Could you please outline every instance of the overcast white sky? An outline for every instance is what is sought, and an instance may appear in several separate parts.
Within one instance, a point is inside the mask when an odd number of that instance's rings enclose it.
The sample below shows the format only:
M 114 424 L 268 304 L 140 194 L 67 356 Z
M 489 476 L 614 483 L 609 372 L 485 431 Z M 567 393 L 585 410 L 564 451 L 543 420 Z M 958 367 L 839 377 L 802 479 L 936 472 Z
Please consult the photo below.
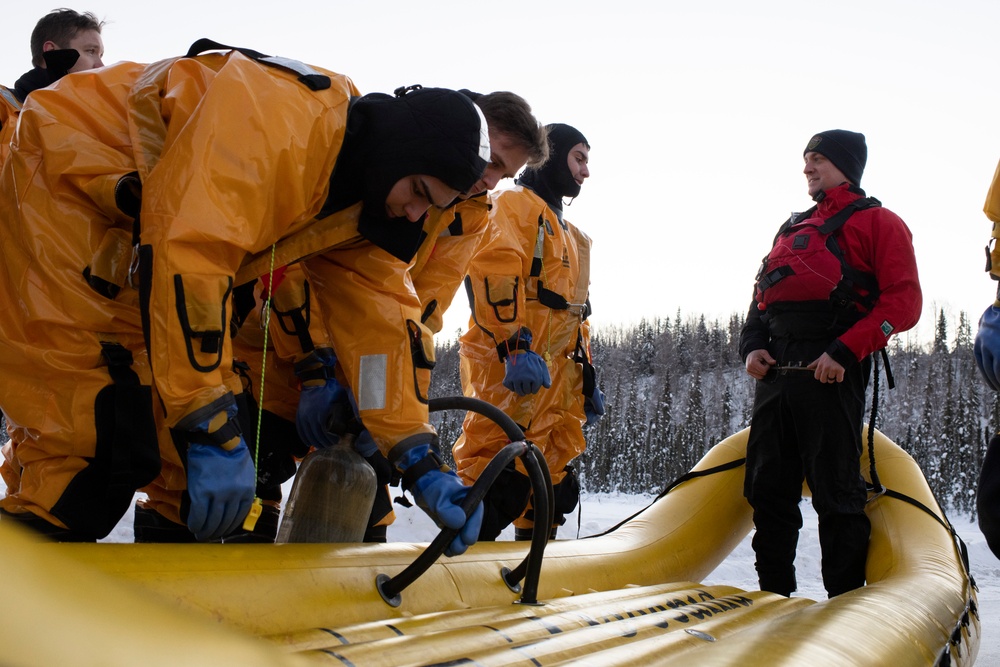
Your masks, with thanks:
M 724 318 L 747 307 L 755 271 L 778 225 L 793 211 L 809 207 L 800 154 L 814 132 L 836 127 L 865 132 L 870 158 L 862 186 L 905 219 L 913 232 L 927 308 L 918 328 L 922 338 L 933 332 L 933 307 L 945 307 L 954 320 L 965 309 L 974 321 L 993 298 L 995 285 L 983 271 L 990 224 L 981 210 L 1000 152 L 996 28 L 1000 23 L 1000 3 L 990 0 L 846 0 L 836 3 L 766 0 L 568 2 L 563 0 L 487 3 L 468 0 L 294 1 L 279 3 L 255 0 L 152 3 L 117 0 L 87 0 L 70 6 L 105 18 L 106 64 L 124 60 L 148 62 L 180 54 L 200 36 L 291 57 L 350 75 L 363 92 L 390 91 L 403 83 L 516 92 L 530 101 L 540 121 L 573 123 L 590 139 L 592 176 L 566 215 L 595 239 L 591 290 L 595 324 L 617 324 L 678 311 Z M 9 85 L 30 66 L 28 37 L 37 19 L 61 3 L 56 0 L 21 0 L 4 7 L 4 39 L 0 41 L 0 82 Z M 465 324 L 462 295 L 446 324 L 447 333 Z

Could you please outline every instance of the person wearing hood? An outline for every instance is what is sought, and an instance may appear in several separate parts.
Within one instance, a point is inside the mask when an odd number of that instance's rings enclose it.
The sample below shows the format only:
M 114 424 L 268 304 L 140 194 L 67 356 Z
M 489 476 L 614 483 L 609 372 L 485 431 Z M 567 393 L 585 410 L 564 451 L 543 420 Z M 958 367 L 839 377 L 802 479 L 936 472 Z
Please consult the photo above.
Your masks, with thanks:
M 819 520 L 823 583 L 831 598 L 864 585 L 870 522 L 865 512 L 866 484 L 860 469 L 865 398 L 872 367 L 872 355 L 885 348 L 891 335 L 913 328 L 920 316 L 922 300 L 911 234 L 904 222 L 859 187 L 867 159 L 865 135 L 835 128 L 812 136 L 803 152 L 808 193 L 817 205 L 783 223 L 756 277 L 754 296 L 741 333 L 739 348 L 748 374 L 757 381 L 747 446 L 744 493 L 753 510 L 755 563 L 761 589 L 789 596 L 796 588 L 794 561 L 801 518 L 799 508 L 804 480 L 808 484 Z
M 360 420 L 355 418 L 352 402 L 336 376 L 336 354 L 317 327 L 318 309 L 304 272 L 288 266 L 273 294 L 269 341 L 284 364 L 273 360 L 263 374 L 259 356 L 260 339 L 258 327 L 243 326 L 234 341 L 249 369 L 251 383 L 266 383 L 263 424 L 281 434 L 267 440 L 289 444 L 284 453 L 270 456 L 259 471 L 267 476 L 267 484 L 258 490 L 272 519 L 267 525 L 275 529 L 282 484 L 295 471 L 294 458 L 300 458 L 312 447 L 333 446 L 342 434 L 330 431 L 330 423 L 355 435 L 354 446 L 376 471 L 380 486 L 363 541 L 386 542 L 388 526 L 395 519 L 388 485 L 395 481 L 393 471 Z M 481 178 L 447 207 L 430 209 L 422 222 L 424 239 L 408 271 L 421 306 L 421 322 L 434 336 L 440 332 L 445 313 L 464 279 L 469 262 L 488 227 L 488 194 L 503 178 L 512 178 L 526 165 L 539 168 L 549 156 L 545 128 L 533 116 L 530 105 L 521 97 L 506 90 L 483 94 L 462 90 L 482 111 L 489 128 L 490 160 Z M 301 361 L 315 348 L 330 368 L 330 377 L 322 381 L 310 378 Z M 256 528 L 250 539 L 268 541 L 274 536 Z M 317 409 L 302 409 L 309 403 Z
M 470 262 L 466 284 L 472 312 L 469 328 L 460 339 L 461 372 L 464 395 L 490 402 L 511 417 L 543 453 L 555 484 L 555 515 L 553 525 L 544 527 L 552 536 L 578 502 L 579 486 L 571 461 L 585 450 L 583 424 L 594 424 L 604 412 L 603 395 L 597 385 L 589 349 L 589 313 L 590 238 L 563 217 L 563 199 L 577 197 L 589 172 L 590 144 L 581 132 L 566 124 L 547 125 L 551 155 L 543 167 L 526 169 L 514 188 L 493 194 L 491 217 L 493 228 Z M 484 499 L 485 513 L 480 539 L 494 539 L 513 521 L 517 539 L 529 539 L 535 520 L 529 505 L 530 483 L 520 460 L 503 472 Z M 460 477 L 469 483 L 477 479 L 494 455 L 509 441 L 498 425 L 480 415 L 469 413 L 452 451 Z
M 36 23 L 30 38 L 30 47 L 34 68 L 20 77 L 13 89 L 0 86 L 0 167 L 6 161 L 22 107 L 29 94 L 36 89 L 50 85 L 71 71 L 81 71 L 103 66 L 101 59 L 104 51 L 101 30 L 104 24 L 91 12 L 79 13 L 70 9 L 57 9 L 44 16 Z M 0 472 L 8 486 L 17 486 L 20 480 L 15 469 L 10 465 L 0 465 Z M 11 460 L 14 443 L 9 440 L 0 449 L 3 459 Z
M 420 223 L 430 206 L 445 206 L 479 180 L 489 160 L 488 129 L 482 114 L 466 96 L 446 89 L 422 89 L 399 96 L 373 94 L 360 97 L 350 78 L 301 63 L 206 41 L 196 43 L 186 56 L 147 65 L 126 62 L 100 70 L 82 87 L 71 76 L 55 89 L 38 91 L 21 121 L 21 141 L 0 187 L 0 236 L 11 257 L 0 273 L 0 301 L 19 314 L 0 323 L 0 404 L 23 437 L 15 454 L 23 482 L 0 502 L 1 518 L 16 517 L 61 539 L 95 539 L 107 534 L 127 508 L 136 487 L 146 492 L 145 507 L 172 524 L 185 524 L 198 540 L 216 540 L 241 527 L 254 499 L 255 466 L 238 418 L 242 384 L 232 369 L 233 291 L 285 265 L 302 262 L 358 409 L 378 446 L 400 473 L 421 507 L 439 524 L 460 530 L 448 553 L 460 553 L 476 539 L 481 508 L 467 518 L 460 504 L 469 490 L 439 460 L 436 434 L 428 419 L 423 371 L 433 366 L 433 342 L 420 324 L 420 307 L 406 268 L 421 244 Z M 51 133 L 74 133 L 73 147 L 52 141 Z M 60 163 L 58 172 L 33 167 Z
M 67 73 L 87 70 L 102 67 L 104 50 L 101 32 L 104 22 L 99 21 L 92 12 L 81 13 L 64 8 L 54 10 L 40 19 L 32 31 L 30 45 L 33 68 L 19 78 L 12 89 L 0 86 L 0 166 L 5 161 L 21 107 L 31 92 L 54 83 Z

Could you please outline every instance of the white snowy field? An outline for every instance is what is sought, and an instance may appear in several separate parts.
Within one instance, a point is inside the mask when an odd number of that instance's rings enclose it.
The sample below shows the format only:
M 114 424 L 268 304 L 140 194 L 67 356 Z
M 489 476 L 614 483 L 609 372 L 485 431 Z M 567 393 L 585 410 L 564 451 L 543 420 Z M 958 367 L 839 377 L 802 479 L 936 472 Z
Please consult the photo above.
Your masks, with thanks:
M 957 532 L 968 548 L 972 574 L 979 588 L 978 598 L 982 625 L 982 635 L 977 664 L 987 666 L 1000 665 L 1000 562 L 989 549 L 977 524 L 966 516 L 948 516 Z M 568 517 L 566 525 L 560 529 L 558 539 L 571 539 L 577 536 L 578 519 L 580 537 L 599 533 L 648 506 L 655 496 L 616 494 L 584 494 L 579 509 Z M 804 525 L 800 538 L 796 564 L 799 588 L 795 595 L 819 601 L 826 598 L 820 575 L 820 552 L 817 535 L 817 520 L 808 498 L 801 503 Z M 724 562 L 705 579 L 705 583 L 723 583 L 749 590 L 757 590 L 753 553 L 748 535 Z M 416 507 L 406 508 L 396 504 L 397 521 L 388 529 L 388 540 L 395 542 L 430 542 L 436 534 L 436 527 L 424 513 Z M 103 542 L 131 542 L 133 538 L 131 510 Z M 499 539 L 513 540 L 513 528 L 508 528 Z M 0 492 L 6 491 L 0 481 Z

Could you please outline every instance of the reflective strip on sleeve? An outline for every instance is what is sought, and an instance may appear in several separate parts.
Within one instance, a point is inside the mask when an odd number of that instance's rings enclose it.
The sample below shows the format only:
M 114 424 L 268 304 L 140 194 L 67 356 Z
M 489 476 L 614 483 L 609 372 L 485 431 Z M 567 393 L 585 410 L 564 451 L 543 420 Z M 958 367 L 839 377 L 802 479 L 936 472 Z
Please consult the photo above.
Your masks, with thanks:
M 373 410 L 380 410 L 386 408 L 387 376 L 387 355 L 383 354 L 363 355 L 360 360 L 358 399 L 358 411 Z

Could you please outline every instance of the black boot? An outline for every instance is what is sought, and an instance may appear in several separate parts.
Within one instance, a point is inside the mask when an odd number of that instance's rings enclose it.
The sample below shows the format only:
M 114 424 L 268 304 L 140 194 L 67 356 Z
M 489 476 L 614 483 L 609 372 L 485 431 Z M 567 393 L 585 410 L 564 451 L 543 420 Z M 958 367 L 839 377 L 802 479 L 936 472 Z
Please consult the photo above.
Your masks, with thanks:
M 193 543 L 197 541 L 186 525 L 175 523 L 152 509 L 141 507 L 136 504 L 133 523 L 134 529 L 134 542 L 139 543 Z
M 484 513 L 479 536 L 479 541 L 494 541 L 502 531 L 523 513 L 528 501 L 531 488 L 529 478 L 516 470 L 512 461 L 499 475 L 486 494 L 483 501 Z
M 363 538 L 363 542 L 368 543 L 387 543 L 387 526 L 382 525 L 380 526 L 370 526 L 367 528 Z
M 252 531 L 247 531 L 241 526 L 235 531 L 223 538 L 223 543 L 274 543 L 279 526 L 280 510 L 278 506 L 271 501 L 264 501 L 261 508 L 261 513 Z
M 59 527 L 30 512 L 18 513 L 12 513 L 5 510 L 0 510 L 0 518 L 5 521 L 12 520 L 40 535 L 48 539 L 59 542 L 96 542 L 94 538 L 81 535 L 69 529 Z
M 534 528 L 523 528 L 515 527 L 515 541 L 530 541 L 532 538 Z M 557 531 L 558 526 L 552 526 L 548 539 L 552 540 L 556 539 Z

